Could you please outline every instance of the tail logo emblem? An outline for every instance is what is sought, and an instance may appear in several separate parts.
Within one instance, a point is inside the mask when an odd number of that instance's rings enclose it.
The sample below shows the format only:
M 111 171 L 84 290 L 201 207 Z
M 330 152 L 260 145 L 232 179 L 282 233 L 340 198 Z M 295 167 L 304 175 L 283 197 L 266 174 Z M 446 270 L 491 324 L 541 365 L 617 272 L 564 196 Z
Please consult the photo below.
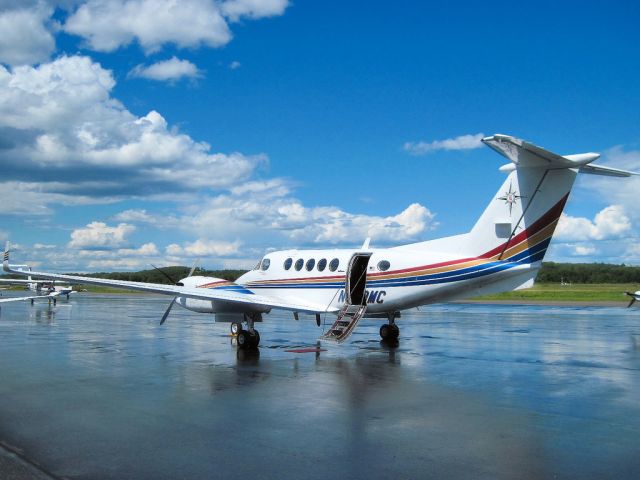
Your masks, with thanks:
M 525 198 L 517 194 L 517 191 L 513 190 L 511 182 L 508 190 L 503 196 L 496 198 L 499 200 L 504 200 L 505 204 L 509 206 L 509 215 L 511 216 L 513 207 L 517 202 L 518 199 Z

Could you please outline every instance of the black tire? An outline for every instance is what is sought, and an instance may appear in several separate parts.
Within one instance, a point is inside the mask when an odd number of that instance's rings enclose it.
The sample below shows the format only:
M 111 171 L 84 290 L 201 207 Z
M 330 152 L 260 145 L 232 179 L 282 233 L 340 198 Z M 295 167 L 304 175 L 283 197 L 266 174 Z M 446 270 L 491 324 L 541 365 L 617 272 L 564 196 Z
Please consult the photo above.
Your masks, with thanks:
M 240 330 L 237 335 L 237 345 L 239 349 L 246 349 L 250 348 L 251 341 L 251 337 L 248 331 L 242 330 Z
M 238 322 L 233 322 L 232 324 L 231 322 L 230 330 L 232 335 L 238 335 L 239 331 L 243 330 L 242 329 L 242 324 Z
M 396 340 L 399 336 L 399 327 L 395 324 L 383 324 L 380 329 L 380 337 L 384 340 Z
M 260 342 L 260 335 L 258 331 L 254 329 L 253 335 L 250 336 L 250 344 L 251 348 L 257 348 Z
M 391 336 L 388 338 L 392 340 L 397 340 L 399 336 L 400 330 L 399 332 L 399 327 L 395 324 L 391 325 L 390 324 L 391 330 Z
M 389 324 L 383 324 L 380 328 L 380 336 L 383 340 L 387 340 L 390 336 L 391 332 L 391 325 Z

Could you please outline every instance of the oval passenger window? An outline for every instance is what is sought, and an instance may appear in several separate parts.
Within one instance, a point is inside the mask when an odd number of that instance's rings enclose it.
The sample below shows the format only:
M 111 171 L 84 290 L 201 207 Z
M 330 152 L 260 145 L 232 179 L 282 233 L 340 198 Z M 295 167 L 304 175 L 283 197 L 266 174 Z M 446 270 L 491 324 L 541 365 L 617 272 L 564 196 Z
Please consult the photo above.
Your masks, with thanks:
M 332 259 L 329 265 L 329 270 L 333 272 L 337 270 L 339 266 L 339 261 L 337 258 L 333 258 L 335 259 Z
M 327 259 L 323 258 L 322 259 L 318 261 L 317 267 L 318 271 L 324 271 L 326 267 L 327 263 Z
M 283 265 L 285 270 L 289 270 L 291 267 L 293 262 L 292 258 L 287 258 L 284 263 L 284 265 Z
M 383 271 L 387 271 L 390 267 L 390 262 L 386 260 L 381 260 L 383 261 L 378 262 L 377 266 L 378 270 Z
M 306 269 L 307 271 L 311 271 L 314 267 L 315 265 L 315 259 L 309 259 L 306 264 Z
M 296 259 L 295 265 L 294 267 L 296 271 L 300 271 L 302 268 L 304 263 L 303 259 L 298 259 L 297 261 Z

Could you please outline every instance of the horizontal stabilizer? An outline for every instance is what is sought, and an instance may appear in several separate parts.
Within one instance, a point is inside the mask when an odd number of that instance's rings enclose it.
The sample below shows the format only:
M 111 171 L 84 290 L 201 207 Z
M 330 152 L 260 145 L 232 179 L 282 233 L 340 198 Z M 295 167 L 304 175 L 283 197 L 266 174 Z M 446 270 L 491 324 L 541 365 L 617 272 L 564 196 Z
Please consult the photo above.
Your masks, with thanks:
M 601 156 L 596 153 L 589 153 L 576 155 L 564 156 L 551 152 L 526 141 L 511 136 L 498 134 L 492 136 L 483 138 L 482 142 L 513 162 L 516 166 L 527 167 L 568 168 L 578 168 L 589 163 Z
M 511 161 L 517 167 L 543 167 L 549 169 L 557 169 L 574 168 L 583 173 L 621 177 L 628 177 L 637 173 L 623 170 L 589 164 L 601 156 L 597 153 L 588 153 L 568 155 L 559 155 L 528 142 L 508 135 L 496 134 L 492 136 L 483 138 L 482 142 Z M 500 170 L 511 171 L 513 167 L 503 166 Z
M 580 167 L 579 172 L 582 173 L 618 177 L 628 177 L 634 175 L 638 175 L 638 173 L 628 171 L 624 170 L 607 167 L 596 165 L 587 165 Z

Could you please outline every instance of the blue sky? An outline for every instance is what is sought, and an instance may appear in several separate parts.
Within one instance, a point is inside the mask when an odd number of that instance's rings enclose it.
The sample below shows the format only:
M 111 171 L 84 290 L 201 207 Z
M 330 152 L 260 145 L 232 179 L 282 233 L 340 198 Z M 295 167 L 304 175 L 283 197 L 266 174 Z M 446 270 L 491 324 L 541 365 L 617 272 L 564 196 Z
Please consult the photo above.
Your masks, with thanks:
M 482 134 L 504 133 L 518 136 L 559 153 L 602 152 L 600 163 L 640 171 L 639 7 L 633 2 L 545 2 L 484 4 L 412 2 L 289 2 L 285 0 L 60 0 L 0 2 L 0 161 L 3 167 L 0 236 L 17 244 L 19 258 L 39 266 L 68 271 L 145 269 L 150 264 L 189 264 L 200 256 L 205 267 L 251 267 L 267 249 L 358 245 L 369 235 L 374 246 L 392 245 L 468 231 L 501 183 L 503 159 L 478 142 Z M 637 200 L 640 179 L 585 178 L 577 181 L 548 260 L 640 264 Z

